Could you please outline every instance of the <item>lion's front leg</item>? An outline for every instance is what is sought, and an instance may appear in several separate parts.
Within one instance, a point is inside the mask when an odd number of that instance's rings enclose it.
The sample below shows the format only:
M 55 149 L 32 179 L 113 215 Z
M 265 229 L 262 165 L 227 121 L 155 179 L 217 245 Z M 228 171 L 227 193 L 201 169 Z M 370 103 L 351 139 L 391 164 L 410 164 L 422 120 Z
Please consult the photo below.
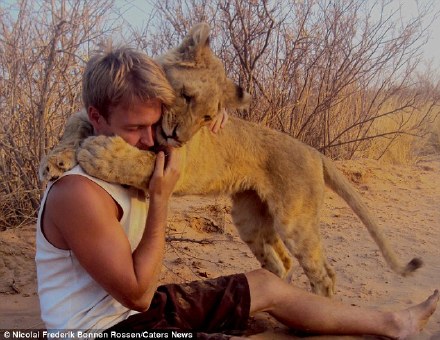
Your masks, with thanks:
M 114 137 L 98 136 L 87 138 L 82 144 L 78 150 L 77 155 L 77 160 L 81 166 L 88 174 L 106 181 L 128 185 L 144 190 L 148 190 L 148 184 L 154 169 L 156 156 L 153 152 L 139 150 L 125 142 L 121 137 Z
M 73 168 L 77 163 L 75 156 L 76 151 L 82 140 L 93 134 L 93 128 L 88 119 L 86 111 L 82 111 L 76 113 L 70 117 L 66 124 L 65 130 L 58 144 L 41 160 L 39 168 L 39 177 L 41 181 L 55 180 L 65 172 Z

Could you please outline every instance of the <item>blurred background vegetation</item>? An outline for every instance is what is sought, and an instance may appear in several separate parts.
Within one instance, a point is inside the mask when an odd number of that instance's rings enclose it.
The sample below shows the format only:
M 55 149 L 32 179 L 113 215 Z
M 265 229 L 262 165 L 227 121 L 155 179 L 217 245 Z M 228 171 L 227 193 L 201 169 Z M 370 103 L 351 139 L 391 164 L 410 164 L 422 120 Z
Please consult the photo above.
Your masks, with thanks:
M 193 0 L 129 1 L 97 0 L 91 1 L 69 0 L 2 0 L 0 4 L 0 230 L 35 221 L 42 189 L 37 174 L 39 161 L 61 137 L 66 117 L 81 109 L 81 74 L 86 61 L 100 42 L 110 40 L 142 49 L 154 57 L 177 45 L 192 25 L 204 20 L 212 26 L 212 48 L 223 61 L 228 75 L 242 85 L 254 97 L 249 111 L 231 113 L 284 132 L 313 146 L 334 159 L 368 157 L 387 162 L 413 164 L 424 155 L 440 152 L 440 95 L 438 71 L 425 62 L 422 49 L 429 39 L 432 26 L 438 18 L 434 0 L 423 0 L 411 17 L 404 17 L 396 1 L 326 0 L 280 1 L 258 0 L 219 0 L 211 1 Z M 144 20 L 133 20 L 131 13 L 138 9 Z

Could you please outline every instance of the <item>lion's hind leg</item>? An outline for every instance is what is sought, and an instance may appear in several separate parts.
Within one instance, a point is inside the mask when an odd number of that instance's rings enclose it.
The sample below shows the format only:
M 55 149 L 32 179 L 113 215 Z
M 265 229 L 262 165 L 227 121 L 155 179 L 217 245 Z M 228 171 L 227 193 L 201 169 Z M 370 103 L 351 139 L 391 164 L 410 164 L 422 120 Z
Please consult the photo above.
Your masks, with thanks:
M 319 226 L 317 216 L 308 216 L 306 214 L 295 216 L 295 222 L 287 227 L 278 228 L 288 249 L 297 259 L 309 280 L 313 292 L 323 296 L 331 296 L 334 294 L 336 277 L 334 271 L 328 262 L 323 249 L 319 230 Z
M 292 266 L 292 256 L 288 251 L 274 227 L 274 219 L 267 206 L 259 197 L 255 191 L 249 190 L 232 195 L 232 215 L 233 221 L 239 233 L 241 238 L 249 247 L 263 267 L 280 277 L 284 279 Z

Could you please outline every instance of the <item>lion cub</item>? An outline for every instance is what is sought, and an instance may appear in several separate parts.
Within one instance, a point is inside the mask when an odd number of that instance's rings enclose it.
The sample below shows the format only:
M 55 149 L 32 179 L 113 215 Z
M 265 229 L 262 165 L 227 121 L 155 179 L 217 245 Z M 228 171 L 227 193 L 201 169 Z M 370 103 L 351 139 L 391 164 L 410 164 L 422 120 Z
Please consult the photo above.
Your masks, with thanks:
M 298 260 L 310 282 L 313 292 L 330 297 L 335 292 L 335 275 L 324 254 L 320 236 L 318 218 L 323 202 L 325 184 L 341 196 L 361 219 L 376 242 L 389 266 L 397 273 L 404 276 L 419 268 L 422 264 L 419 259 L 414 259 L 406 265 L 401 265 L 359 195 L 331 161 L 316 150 L 285 134 L 236 118 L 232 117 L 224 129 L 214 136 L 204 127 L 212 117 L 208 114 L 224 107 L 246 107 L 249 102 L 249 95 L 227 78 L 222 64 L 209 47 L 209 27 L 205 24 L 198 24 L 192 29 L 179 47 L 170 51 L 158 59 L 176 93 L 175 103 L 165 113 L 156 133 L 158 144 L 179 146 L 184 156 L 184 165 L 174 193 L 178 195 L 195 194 L 201 195 L 227 194 L 232 196 L 232 217 L 242 239 L 250 248 L 263 267 L 281 277 L 287 277 L 291 269 L 293 255 Z M 115 182 L 146 189 L 154 167 L 155 153 L 139 150 L 127 144 L 119 137 L 89 137 L 79 146 L 82 139 L 91 134 L 90 125 L 84 112 L 73 116 L 59 145 L 41 162 L 40 175 L 44 180 L 55 178 L 78 162 L 87 173 L 110 182 Z M 76 159 L 73 154 L 77 148 Z

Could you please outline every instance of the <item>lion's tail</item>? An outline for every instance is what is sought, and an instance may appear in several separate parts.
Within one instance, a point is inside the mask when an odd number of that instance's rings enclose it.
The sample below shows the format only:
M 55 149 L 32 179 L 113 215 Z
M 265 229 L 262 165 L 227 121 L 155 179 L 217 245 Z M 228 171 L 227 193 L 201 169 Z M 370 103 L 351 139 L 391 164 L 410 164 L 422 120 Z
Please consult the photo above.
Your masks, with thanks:
M 331 160 L 324 156 L 322 156 L 323 161 L 324 175 L 325 183 L 334 191 L 347 202 L 347 203 L 358 216 L 365 225 L 369 232 L 381 251 L 386 261 L 393 271 L 403 276 L 409 275 L 423 265 L 421 258 L 413 258 L 407 265 L 402 265 L 385 238 L 380 229 L 376 220 L 369 211 L 367 207 L 363 202 L 360 195 L 356 191 L 343 174 L 339 171 Z

